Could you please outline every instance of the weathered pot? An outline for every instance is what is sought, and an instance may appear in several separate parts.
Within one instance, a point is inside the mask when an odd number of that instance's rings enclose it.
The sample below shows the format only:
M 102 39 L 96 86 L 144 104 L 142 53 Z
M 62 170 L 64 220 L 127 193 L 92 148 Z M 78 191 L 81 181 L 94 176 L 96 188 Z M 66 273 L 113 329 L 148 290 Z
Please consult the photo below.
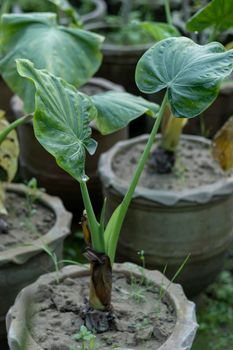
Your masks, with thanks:
M 222 268 L 224 260 L 233 237 L 233 175 L 209 185 L 204 185 L 197 188 L 177 192 L 170 190 L 155 190 L 138 186 L 128 211 L 122 230 L 118 246 L 118 261 L 138 261 L 137 252 L 144 249 L 146 257 L 146 264 L 148 268 L 163 270 L 165 265 L 168 264 L 167 273 L 169 277 L 173 276 L 190 252 L 191 257 L 178 279 L 187 294 L 191 296 L 198 294 L 212 282 Z M 108 199 L 107 214 L 108 218 L 122 199 L 128 186 L 127 182 L 117 177 L 113 170 L 114 157 L 120 152 L 147 139 L 149 135 L 144 135 L 128 141 L 119 143 L 101 157 L 99 168 L 104 194 Z M 198 143 L 211 144 L 208 140 L 201 137 L 185 135 L 183 139 L 190 139 Z
M 49 194 L 56 195 L 62 199 L 66 207 L 74 212 L 79 218 L 83 207 L 80 189 L 78 182 L 73 179 L 70 175 L 57 166 L 56 162 L 52 156 L 39 144 L 34 135 L 32 123 L 29 122 L 18 127 L 20 147 L 20 162 L 21 172 L 23 179 L 27 180 L 34 177 L 38 180 L 39 185 L 45 188 Z M 97 171 L 98 160 L 102 152 L 106 151 L 118 141 L 128 137 L 128 133 L 127 128 L 123 129 L 112 134 L 103 136 L 93 125 L 92 132 L 92 137 L 99 143 L 96 152 L 93 156 L 87 155 L 86 164 L 86 170 L 87 174 L 90 178 L 88 185 L 91 195 L 93 198 L 93 203 L 98 210 L 102 200 L 101 187 Z M 124 91 L 121 87 L 103 79 L 92 79 L 90 83 L 91 87 L 96 88 L 103 92 L 108 90 L 119 91 Z M 16 95 L 12 100 L 12 109 L 17 119 L 23 115 L 23 104 Z
M 172 284 L 168 287 L 170 282 L 163 275 L 157 271 L 153 271 L 145 270 L 145 276 L 149 281 L 158 286 L 162 284 L 166 290 L 166 300 L 172 304 L 175 309 L 177 319 L 172 334 L 158 350 L 190 350 L 196 332 L 197 326 L 195 314 L 195 304 L 187 300 L 180 285 Z M 33 305 L 33 300 L 35 293 L 39 286 L 43 284 L 54 283 L 56 276 L 54 273 L 50 273 L 41 277 L 33 284 L 22 290 L 18 296 L 13 307 L 9 310 L 6 321 L 8 332 L 8 341 L 10 350 L 41 350 L 43 349 L 32 337 L 28 326 L 30 322 L 30 312 L 32 315 Z M 81 267 L 68 266 L 62 269 L 60 273 L 60 282 L 66 278 L 73 278 L 87 276 L 89 275 L 89 270 Z M 121 273 L 129 277 L 133 274 L 138 278 L 140 275 L 137 267 L 127 263 L 125 264 L 116 264 L 113 271 Z M 119 350 L 132 350 L 134 349 L 122 348 L 116 348 Z
M 6 336 L 5 325 L 5 316 L 10 307 L 14 302 L 16 296 L 22 288 L 36 280 L 41 275 L 46 272 L 54 270 L 54 267 L 51 258 L 45 253 L 41 247 L 42 245 L 47 245 L 51 250 L 55 252 L 59 260 L 62 258 L 63 244 L 64 239 L 70 232 L 71 214 L 66 211 L 60 199 L 43 193 L 41 193 L 39 201 L 54 212 L 56 219 L 55 224 L 47 234 L 43 235 L 43 240 L 38 239 L 33 242 L 33 245 L 23 245 L 3 251 L 0 255 L 0 344 L 2 344 L 2 339 Z M 29 189 L 23 185 L 12 184 L 7 186 L 7 191 L 18 193 L 25 196 L 29 193 Z

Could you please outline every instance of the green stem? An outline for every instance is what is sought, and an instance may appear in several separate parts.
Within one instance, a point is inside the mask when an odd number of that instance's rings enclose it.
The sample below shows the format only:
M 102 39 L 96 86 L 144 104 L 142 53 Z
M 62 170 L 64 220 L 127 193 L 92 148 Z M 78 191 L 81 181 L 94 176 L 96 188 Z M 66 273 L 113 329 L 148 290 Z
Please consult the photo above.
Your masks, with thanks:
M 0 133 L 0 144 L 1 144 L 9 133 L 14 129 L 20 125 L 26 123 L 26 122 L 31 120 L 34 117 L 31 115 L 27 115 L 18 119 L 12 123 L 7 127 Z
M 98 252 L 102 253 L 105 251 L 104 248 L 104 241 L 99 229 L 99 224 L 97 220 L 93 209 L 88 190 L 87 186 L 86 181 L 80 181 L 80 184 L 81 192 L 85 208 L 87 213 L 88 221 L 89 227 L 90 225 L 92 243 L 93 249 Z
M 154 125 L 148 140 L 147 144 L 141 157 L 137 168 L 131 183 L 127 192 L 123 200 L 122 205 L 124 209 L 122 215 L 123 213 L 123 219 L 125 215 L 137 185 L 148 158 L 155 139 L 155 137 L 158 131 L 165 109 L 167 102 L 167 92 L 166 92 L 160 109 Z
M 114 222 L 114 218 L 117 217 L 117 224 L 114 231 L 110 232 L 110 235 L 108 235 L 107 243 L 107 247 L 106 247 L 108 255 L 111 260 L 111 264 L 115 263 L 114 262 L 117 243 L 123 222 L 135 190 L 143 170 L 146 162 L 148 158 L 152 147 L 161 122 L 162 118 L 164 114 L 167 101 L 167 91 L 166 93 L 161 106 L 154 125 L 143 153 L 140 159 L 136 170 L 127 192 L 125 195 L 123 200 L 114 213 L 116 216 L 111 217 L 110 221 Z M 106 229 L 108 229 L 108 224 Z M 105 230 L 105 236 L 106 232 Z
M 170 4 L 169 0 L 165 0 L 165 6 L 166 20 L 169 25 L 172 25 L 172 17 L 170 8 Z

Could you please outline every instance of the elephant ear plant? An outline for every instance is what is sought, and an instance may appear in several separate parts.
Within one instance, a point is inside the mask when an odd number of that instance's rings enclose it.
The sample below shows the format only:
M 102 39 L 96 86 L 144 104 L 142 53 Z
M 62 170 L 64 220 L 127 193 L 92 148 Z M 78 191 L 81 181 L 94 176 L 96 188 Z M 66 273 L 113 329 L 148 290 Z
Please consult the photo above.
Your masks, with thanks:
M 90 119 L 95 118 L 98 113 L 94 101 L 79 92 L 71 85 L 44 70 L 35 69 L 30 61 L 22 59 L 17 61 L 17 68 L 20 75 L 30 80 L 34 83 L 36 91 L 35 98 L 34 128 L 36 137 L 44 148 L 55 157 L 58 164 L 79 182 L 86 211 L 86 216 L 82 220 L 87 246 L 84 255 L 89 259 L 91 267 L 91 279 L 89 299 L 89 305 L 85 313 L 85 322 L 88 327 L 97 332 L 106 330 L 111 326 L 112 318 L 111 296 L 112 282 L 112 271 L 118 239 L 125 216 L 141 174 L 151 150 L 167 105 L 175 116 L 190 118 L 199 114 L 213 102 L 217 95 L 221 81 L 232 71 L 233 51 L 226 51 L 221 44 L 215 43 L 204 46 L 199 46 L 189 39 L 182 37 L 166 39 L 154 45 L 139 61 L 136 72 L 136 83 L 143 92 L 155 92 L 165 89 L 165 95 L 161 106 L 156 116 L 154 125 L 125 196 L 106 225 L 104 218 L 107 201 L 104 202 L 100 220 L 98 221 L 93 210 L 87 187 L 88 177 L 85 171 L 85 156 L 86 150 L 93 155 L 97 143 L 91 138 Z M 107 110 L 110 115 L 112 114 L 111 108 L 116 108 L 116 106 L 108 104 Z

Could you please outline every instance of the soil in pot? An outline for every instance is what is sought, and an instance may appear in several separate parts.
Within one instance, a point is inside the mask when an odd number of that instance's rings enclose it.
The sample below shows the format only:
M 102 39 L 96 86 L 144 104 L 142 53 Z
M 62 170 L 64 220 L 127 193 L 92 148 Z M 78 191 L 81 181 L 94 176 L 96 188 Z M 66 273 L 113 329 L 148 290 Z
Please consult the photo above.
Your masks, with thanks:
M 44 251 L 43 246 L 47 246 L 50 250 L 56 254 L 58 261 L 62 260 L 63 242 L 65 238 L 70 232 L 71 214 L 67 212 L 59 199 L 48 195 L 40 191 L 34 192 L 25 186 L 16 184 L 11 184 L 6 186 L 6 207 L 8 211 L 8 215 L 5 222 L 1 216 L 1 223 L 5 233 L 0 233 L 0 344 L 2 349 L 2 344 L 6 335 L 5 324 L 5 317 L 7 312 L 13 303 L 20 290 L 37 279 L 41 275 L 54 269 L 54 265 L 50 256 Z
M 161 301 L 159 295 L 159 288 L 154 285 L 144 285 L 132 278 L 128 278 L 124 275 L 116 272 L 113 276 L 113 285 L 112 302 L 114 309 L 114 319 L 112 323 L 112 330 L 98 334 L 96 334 L 95 345 L 95 349 L 107 350 L 117 347 L 126 347 L 141 350 L 151 349 L 156 350 L 163 344 L 172 332 L 174 328 L 176 320 L 176 314 L 173 306 L 166 297 Z M 89 277 L 81 277 L 77 278 L 66 278 L 60 284 L 40 285 L 37 290 L 35 297 L 35 303 L 33 307 L 33 316 L 29 326 L 31 335 L 36 343 L 40 344 L 41 349 L 65 349 L 63 350 L 75 349 L 82 344 L 73 338 L 83 324 L 82 314 L 84 310 L 84 303 L 88 296 L 89 288 Z
M 156 147 L 156 143 L 152 150 L 151 154 L 140 180 L 139 185 L 151 189 L 161 189 L 166 190 L 181 191 L 185 189 L 190 189 L 197 188 L 200 186 L 214 183 L 219 180 L 224 176 L 226 176 L 216 161 L 212 157 L 210 147 L 208 144 L 204 145 L 200 143 L 194 143 L 191 139 L 181 140 L 181 141 L 177 150 L 176 161 L 172 174 L 160 174 L 156 173 L 150 163 L 153 162 L 153 151 Z M 123 152 L 117 154 L 114 159 L 113 165 L 113 169 L 117 176 L 118 177 L 128 182 L 131 180 L 140 157 L 145 147 L 145 143 L 143 142 L 128 148 Z
M 31 198 L 24 197 L 17 193 L 11 192 L 7 192 L 6 203 L 6 207 L 8 214 L 6 218 L 7 228 L 7 234 L 0 234 L 0 252 L 8 249 L 17 247 L 23 245 L 33 243 L 34 240 L 38 239 L 48 232 L 53 226 L 55 222 L 55 215 L 53 211 L 37 202 L 31 202 Z

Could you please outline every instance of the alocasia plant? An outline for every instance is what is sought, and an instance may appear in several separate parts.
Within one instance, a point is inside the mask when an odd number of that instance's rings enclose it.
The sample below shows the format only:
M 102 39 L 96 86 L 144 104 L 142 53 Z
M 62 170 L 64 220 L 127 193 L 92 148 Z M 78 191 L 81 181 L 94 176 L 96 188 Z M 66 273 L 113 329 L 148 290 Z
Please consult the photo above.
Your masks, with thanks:
M 203 46 L 199 46 L 189 39 L 181 37 L 166 39 L 154 45 L 139 61 L 136 72 L 136 81 L 140 90 L 147 93 L 157 92 L 164 89 L 165 95 L 161 106 L 156 116 L 154 125 L 127 191 L 121 203 L 116 209 L 105 227 L 104 214 L 107 203 L 105 200 L 100 220 L 98 221 L 93 210 L 87 187 L 88 177 L 85 171 L 85 151 L 92 153 L 96 145 L 91 136 L 91 132 L 88 121 L 96 117 L 97 111 L 93 100 L 82 94 L 76 92 L 75 88 L 45 70 L 37 70 L 29 60 L 17 60 L 17 67 L 19 74 L 33 82 L 36 90 L 35 99 L 34 128 L 37 139 L 46 150 L 54 156 L 60 166 L 72 175 L 80 184 L 87 217 L 83 217 L 83 224 L 87 246 L 85 253 L 91 264 L 91 278 L 89 302 L 89 307 L 86 312 L 86 323 L 97 331 L 103 330 L 103 315 L 106 315 L 104 324 L 112 322 L 109 314 L 111 307 L 112 267 L 114 262 L 117 243 L 123 222 L 138 182 L 153 145 L 160 124 L 167 105 L 177 118 L 183 117 L 188 118 L 194 117 L 204 110 L 213 102 L 217 95 L 221 81 L 232 71 L 233 51 L 226 51 L 221 44 L 215 43 Z M 110 114 L 112 106 L 108 105 L 108 110 Z M 102 318 L 98 318 L 98 312 L 101 312 Z

